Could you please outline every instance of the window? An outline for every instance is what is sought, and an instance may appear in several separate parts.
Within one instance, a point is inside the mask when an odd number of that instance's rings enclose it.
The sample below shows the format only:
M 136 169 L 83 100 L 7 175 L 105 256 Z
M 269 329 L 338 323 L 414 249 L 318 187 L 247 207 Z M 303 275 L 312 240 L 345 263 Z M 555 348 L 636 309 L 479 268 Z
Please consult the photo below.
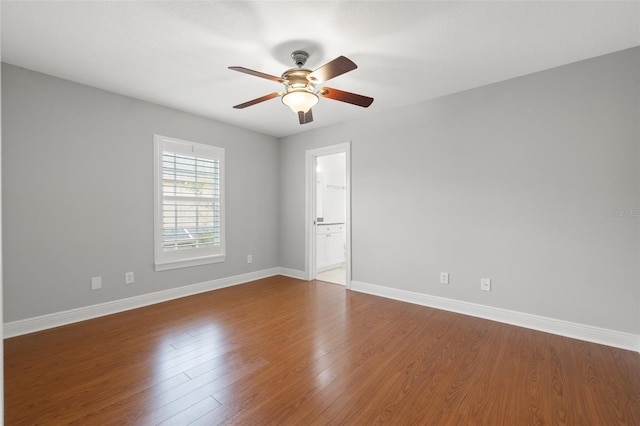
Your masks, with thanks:
M 224 149 L 155 135 L 154 139 L 155 205 L 155 270 L 158 271 L 225 261 L 224 222 Z

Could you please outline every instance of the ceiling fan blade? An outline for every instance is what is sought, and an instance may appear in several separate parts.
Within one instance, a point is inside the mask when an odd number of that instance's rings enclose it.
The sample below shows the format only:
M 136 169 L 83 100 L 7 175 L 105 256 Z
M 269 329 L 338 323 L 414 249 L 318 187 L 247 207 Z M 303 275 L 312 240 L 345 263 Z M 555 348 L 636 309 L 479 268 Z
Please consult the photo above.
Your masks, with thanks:
M 357 68 L 356 64 L 344 56 L 339 56 L 339 57 L 329 62 L 310 73 L 307 77 L 311 82 L 324 82 Z
M 281 83 L 285 82 L 282 78 L 271 75 L 257 71 L 242 67 L 236 66 L 231 66 L 233 67 L 228 67 L 229 69 L 247 74 L 267 79 L 273 81 Z
M 298 112 L 299 121 L 301 125 L 304 124 L 312 122 L 313 120 L 312 110 L 311 109 L 306 113 L 305 113 L 301 111 Z
M 269 94 L 246 102 L 241 104 L 236 105 L 232 108 L 237 109 L 241 109 L 260 103 L 271 99 L 277 97 L 278 97 L 282 94 L 279 92 L 276 92 Z
M 317 94 L 323 97 L 339 101 L 344 102 L 363 107 L 367 107 L 371 105 L 374 100 L 373 98 L 344 91 L 339 90 L 326 87 L 323 87 Z

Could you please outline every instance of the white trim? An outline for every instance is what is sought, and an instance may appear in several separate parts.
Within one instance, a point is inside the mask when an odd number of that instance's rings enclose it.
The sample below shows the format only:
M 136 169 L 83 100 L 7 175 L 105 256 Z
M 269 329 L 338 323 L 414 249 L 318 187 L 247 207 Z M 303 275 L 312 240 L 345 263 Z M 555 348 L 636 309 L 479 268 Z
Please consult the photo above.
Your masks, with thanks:
M 280 267 L 279 270 L 279 274 L 287 277 L 308 281 L 306 272 L 298 270 Z
M 581 340 L 640 352 L 640 335 L 612 330 L 608 329 L 530 314 L 445 298 L 355 281 L 352 281 L 352 290 L 360 292 L 397 300 L 463 314 L 518 326 Z
M 316 199 L 315 161 L 316 157 L 341 153 L 345 153 L 346 169 L 346 207 L 345 228 L 346 250 L 345 268 L 346 272 L 345 288 L 351 289 L 351 144 L 349 141 L 344 143 L 312 149 L 305 150 L 305 182 L 306 186 L 305 195 L 305 280 L 312 280 L 316 278 L 315 254 L 316 230 L 313 224 L 316 219 L 314 216 Z
M 4 324 L 4 338 L 8 338 L 44 330 L 90 319 L 138 308 L 175 299 L 245 283 L 280 274 L 280 267 L 268 269 L 189 285 L 119 300 L 79 308 L 10 322 Z
M 440 297 L 391 288 L 357 281 L 351 281 L 351 290 L 415 304 L 477 317 L 568 337 L 624 349 L 640 352 L 640 335 L 612 330 L 514 311 Z M 278 267 L 180 287 L 138 296 L 36 317 L 5 323 L 3 327 L 3 338 L 9 338 L 129 310 L 188 296 L 245 283 L 272 276 L 281 275 L 306 281 L 307 272 L 286 268 Z
M 315 247 L 315 227 L 312 225 L 315 218 L 313 218 L 316 207 L 316 200 L 314 200 L 315 192 L 314 188 L 316 184 L 315 179 L 315 160 L 311 150 L 305 151 L 305 214 L 304 218 L 305 230 L 305 279 L 310 280 L 315 279 L 314 273 L 316 260 Z
M 2 178 L 2 131 L 1 118 L 0 121 L 0 324 L 3 320 L 3 265 L 2 261 L 3 257 L 3 251 L 1 242 L 3 241 L 2 234 L 2 189 L 3 185 Z M 3 345 L 0 345 L 0 426 L 3 422 L 4 416 L 4 350 Z M 0 328 L 0 342 L 2 342 L 3 336 L 2 328 Z M 1 104 L 0 106 L 0 118 L 1 116 Z M 0 90 L 0 99 L 1 97 L 1 88 Z M 1 79 L 1 71 L 0 73 L 0 81 Z

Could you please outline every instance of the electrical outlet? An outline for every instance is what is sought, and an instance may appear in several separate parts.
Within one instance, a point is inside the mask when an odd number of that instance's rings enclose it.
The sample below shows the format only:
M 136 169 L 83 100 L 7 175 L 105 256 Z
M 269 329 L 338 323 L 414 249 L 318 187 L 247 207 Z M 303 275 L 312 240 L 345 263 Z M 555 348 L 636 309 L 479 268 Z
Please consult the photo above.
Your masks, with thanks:
M 101 282 L 101 276 L 91 277 L 91 288 L 92 290 L 96 290 L 100 289 L 102 285 Z
M 481 290 L 486 291 L 491 291 L 491 280 L 487 278 L 481 278 Z
M 248 264 L 252 263 L 252 255 L 247 255 L 247 263 L 250 263 Z
M 449 274 L 446 272 L 441 272 L 440 275 L 440 283 L 443 284 L 449 284 Z
M 125 284 L 133 284 L 134 282 L 134 272 L 126 272 L 125 275 Z

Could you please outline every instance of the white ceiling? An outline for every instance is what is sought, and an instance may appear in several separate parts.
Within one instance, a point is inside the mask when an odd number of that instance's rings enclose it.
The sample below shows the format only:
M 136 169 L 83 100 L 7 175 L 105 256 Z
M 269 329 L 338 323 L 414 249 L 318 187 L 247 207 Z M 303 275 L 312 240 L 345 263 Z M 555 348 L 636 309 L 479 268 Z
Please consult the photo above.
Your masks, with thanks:
M 1 1 L 2 58 L 5 62 L 215 119 L 278 137 L 361 117 L 518 76 L 640 45 L 640 1 L 528 2 L 332 1 L 252 1 L 202 2 L 182 1 L 89 1 L 27 2 Z M 278 76 L 293 65 L 289 54 L 296 49 L 307 49 L 311 54 L 306 67 L 313 69 L 342 54 L 353 60 L 360 68 L 327 82 L 328 86 L 373 97 L 376 101 L 367 109 L 323 98 L 314 109 L 314 122 L 300 126 L 296 117 L 277 98 L 239 111 L 231 106 L 282 89 L 278 83 L 228 70 L 227 66 L 242 66 Z

